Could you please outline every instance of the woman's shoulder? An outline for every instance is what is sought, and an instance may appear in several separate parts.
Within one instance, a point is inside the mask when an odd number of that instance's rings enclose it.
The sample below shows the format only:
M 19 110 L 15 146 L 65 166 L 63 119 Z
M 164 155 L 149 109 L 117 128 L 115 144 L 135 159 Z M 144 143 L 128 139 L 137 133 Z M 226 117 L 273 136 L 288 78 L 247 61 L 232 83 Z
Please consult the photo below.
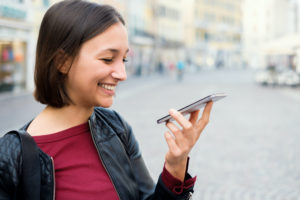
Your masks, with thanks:
M 96 114 L 97 115 L 102 115 L 108 117 L 116 118 L 118 114 L 117 112 L 112 109 L 108 108 L 99 107 L 95 107 L 94 110 L 94 111 Z
M 102 120 L 113 129 L 117 132 L 120 137 L 127 137 L 132 134 L 131 126 L 123 119 L 120 114 L 115 111 L 111 109 L 99 107 L 98 107 L 96 108 L 95 109 L 95 113 L 97 120 L 98 122 L 98 120 L 102 121 Z
M 0 139 L 0 160 L 3 161 L 3 159 L 9 159 L 7 158 L 14 159 L 14 158 L 16 159 L 18 158 L 21 151 L 21 143 L 17 132 L 11 132 L 7 133 L 3 136 Z
M 115 111 L 110 109 L 104 108 L 95 108 L 95 114 L 98 115 L 116 132 L 123 144 L 126 150 L 129 157 L 133 158 L 137 158 L 141 156 L 138 143 L 133 133 L 131 126 Z
M 100 107 L 96 107 L 95 110 L 94 109 L 97 118 L 101 118 L 105 120 L 106 121 L 112 122 L 114 126 L 122 126 L 127 125 L 127 123 L 121 116 L 121 115 L 114 110 L 107 108 Z
M 7 134 L 6 134 L 0 138 L 0 179 L 2 179 L 8 184 L 14 184 L 16 185 L 18 181 L 18 175 L 20 170 L 21 156 L 21 143 L 19 137 L 16 133 L 9 133 Z

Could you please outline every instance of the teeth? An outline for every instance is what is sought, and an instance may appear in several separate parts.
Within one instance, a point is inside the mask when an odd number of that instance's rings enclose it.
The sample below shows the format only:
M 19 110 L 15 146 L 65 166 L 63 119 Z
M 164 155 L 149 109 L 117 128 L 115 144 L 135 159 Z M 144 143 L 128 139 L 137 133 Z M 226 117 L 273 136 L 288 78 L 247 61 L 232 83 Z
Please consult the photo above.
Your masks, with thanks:
M 98 86 L 102 86 L 101 87 L 106 89 L 109 90 L 114 90 L 115 88 L 115 86 L 104 84 L 102 84 L 98 83 Z

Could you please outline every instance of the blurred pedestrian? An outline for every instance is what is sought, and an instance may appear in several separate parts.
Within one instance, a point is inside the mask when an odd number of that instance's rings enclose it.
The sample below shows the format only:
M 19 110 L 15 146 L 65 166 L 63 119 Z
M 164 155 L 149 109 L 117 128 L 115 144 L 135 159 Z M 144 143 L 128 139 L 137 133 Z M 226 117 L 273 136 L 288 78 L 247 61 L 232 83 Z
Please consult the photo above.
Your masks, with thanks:
M 161 59 L 159 59 L 157 65 L 157 70 L 160 75 L 163 75 L 164 73 L 164 65 Z
M 199 111 L 193 112 L 188 120 L 175 110 L 169 111 L 179 125 L 169 122 L 165 125 L 171 130 L 165 133 L 165 138 L 169 147 L 161 174 L 156 184 L 154 184 L 145 165 L 137 142 L 131 128 L 123 118 L 116 112 L 108 108 L 112 105 L 116 86 L 121 81 L 126 80 L 125 64 L 128 51 L 128 38 L 123 19 L 117 11 L 110 6 L 91 3 L 79 0 L 66 0 L 53 5 L 46 13 L 42 21 L 37 44 L 35 70 L 35 99 L 47 106 L 35 118 L 18 131 L 12 131 L 0 138 L 0 199 L 31 199 L 82 200 L 107 199 L 111 200 L 118 199 L 126 200 L 145 199 L 161 200 L 188 199 L 192 192 L 195 179 L 187 173 L 189 153 L 196 142 L 208 121 L 212 103 L 209 103 L 203 111 L 202 118 L 198 120 Z
M 184 62 L 180 60 L 176 63 L 177 71 L 177 79 L 178 81 L 182 81 L 184 73 L 184 69 L 185 65 L 184 67 Z

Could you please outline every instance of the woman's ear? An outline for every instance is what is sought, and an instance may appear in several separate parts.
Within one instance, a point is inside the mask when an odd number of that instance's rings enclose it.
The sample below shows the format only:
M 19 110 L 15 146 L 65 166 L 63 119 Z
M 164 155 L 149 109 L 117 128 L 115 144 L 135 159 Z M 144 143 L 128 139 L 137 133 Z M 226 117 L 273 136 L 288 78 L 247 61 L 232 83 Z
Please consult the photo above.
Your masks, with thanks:
M 57 68 L 58 71 L 63 74 L 67 74 L 69 71 L 71 67 L 72 61 L 71 63 L 71 58 L 67 55 L 66 54 L 63 50 L 60 49 L 57 54 L 55 60 Z
M 58 71 L 62 73 L 63 74 L 68 74 L 69 71 L 71 67 L 71 63 L 72 63 L 69 58 L 68 59 L 63 62 L 65 63 L 60 63 L 62 64 L 58 65 Z

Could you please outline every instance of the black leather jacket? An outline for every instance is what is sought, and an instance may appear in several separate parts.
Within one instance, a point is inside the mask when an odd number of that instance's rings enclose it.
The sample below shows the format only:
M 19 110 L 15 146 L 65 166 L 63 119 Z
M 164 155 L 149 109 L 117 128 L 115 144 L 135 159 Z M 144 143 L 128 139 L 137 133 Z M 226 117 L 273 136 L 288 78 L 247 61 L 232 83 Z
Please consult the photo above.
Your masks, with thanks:
M 155 199 L 162 200 L 189 199 L 194 188 L 186 189 L 180 196 L 176 195 L 165 187 L 160 176 L 156 186 L 153 182 L 145 165 L 139 149 L 138 144 L 132 132 L 131 128 L 117 113 L 108 109 L 100 108 L 96 108 L 89 120 L 90 132 L 101 161 L 108 174 L 111 179 L 120 199 L 125 200 Z M 7 134 L 0 139 L 0 200 L 19 199 L 17 194 L 19 190 L 20 180 L 20 175 L 22 172 L 22 158 L 20 140 L 17 135 Z M 55 199 L 54 163 L 52 158 L 39 149 L 39 156 L 41 173 L 40 190 L 40 199 L 45 200 L 51 200 Z M 29 123 L 19 130 L 25 132 L 30 123 Z

